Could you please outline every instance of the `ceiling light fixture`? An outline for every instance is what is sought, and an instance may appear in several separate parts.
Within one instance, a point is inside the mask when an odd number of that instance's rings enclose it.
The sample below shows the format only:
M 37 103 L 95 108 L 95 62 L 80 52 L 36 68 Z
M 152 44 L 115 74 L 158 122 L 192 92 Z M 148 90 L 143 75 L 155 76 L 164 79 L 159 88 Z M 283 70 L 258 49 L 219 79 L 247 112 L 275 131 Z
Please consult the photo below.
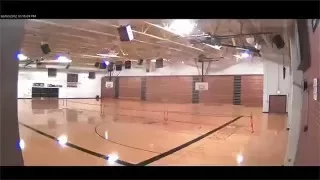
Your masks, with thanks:
M 245 59 L 250 57 L 252 55 L 247 51 L 243 51 L 245 52 L 241 52 L 243 53 L 232 55 L 237 58 L 237 60 L 241 59 Z
M 254 47 L 259 50 L 261 49 L 261 45 L 256 43 Z
M 28 57 L 21 53 L 20 52 L 17 56 L 18 60 L 23 61 L 23 60 L 27 60 L 28 58 Z
M 193 20 L 183 19 L 179 19 L 177 20 L 173 20 L 169 26 L 167 27 L 169 31 L 170 31 L 178 35 L 182 36 L 186 36 L 192 33 L 192 32 L 196 26 L 196 24 Z
M 97 54 L 98 56 L 105 57 L 119 57 L 118 54 L 119 53 L 110 53 L 108 54 Z
M 217 50 L 221 50 L 222 46 L 216 45 L 204 44 L 206 45 Z
M 251 55 L 247 52 L 242 52 L 241 54 L 241 58 L 249 58 L 250 56 Z
M 105 139 L 108 139 L 109 138 L 108 133 L 108 131 L 105 131 Z
M 107 65 L 107 66 L 111 63 L 109 61 L 105 60 L 104 61 L 105 65 Z
M 237 54 L 232 56 L 237 57 L 235 58 L 239 59 L 243 58 L 239 55 Z
M 57 61 L 61 62 L 70 63 L 73 61 L 68 58 L 64 56 L 59 56 L 57 59 Z

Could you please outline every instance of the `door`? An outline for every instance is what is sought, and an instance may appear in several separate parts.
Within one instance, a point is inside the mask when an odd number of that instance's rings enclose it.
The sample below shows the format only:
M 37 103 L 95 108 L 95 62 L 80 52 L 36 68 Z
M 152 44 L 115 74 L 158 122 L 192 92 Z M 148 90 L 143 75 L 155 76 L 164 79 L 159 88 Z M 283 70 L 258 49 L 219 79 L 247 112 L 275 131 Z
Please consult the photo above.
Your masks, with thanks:
M 269 113 L 287 113 L 286 108 L 287 100 L 287 96 L 285 95 L 270 95 L 269 98 Z

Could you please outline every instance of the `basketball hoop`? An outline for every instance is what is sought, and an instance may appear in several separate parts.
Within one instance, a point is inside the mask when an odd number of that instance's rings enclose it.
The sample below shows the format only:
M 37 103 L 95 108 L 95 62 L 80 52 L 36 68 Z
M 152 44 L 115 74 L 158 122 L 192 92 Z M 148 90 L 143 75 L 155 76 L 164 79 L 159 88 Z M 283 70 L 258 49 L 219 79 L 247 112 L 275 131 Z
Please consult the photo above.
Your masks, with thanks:
M 112 85 L 111 84 L 107 84 L 106 87 L 107 88 L 112 88 Z
M 206 82 L 196 82 L 195 85 L 195 89 L 199 91 L 204 91 L 208 90 L 208 83 Z
M 199 85 L 198 89 L 199 87 L 199 91 L 201 91 L 205 90 L 205 86 L 203 85 Z
M 113 88 L 113 82 L 111 81 L 112 82 L 107 81 L 105 84 L 105 86 L 107 89 L 112 88 Z

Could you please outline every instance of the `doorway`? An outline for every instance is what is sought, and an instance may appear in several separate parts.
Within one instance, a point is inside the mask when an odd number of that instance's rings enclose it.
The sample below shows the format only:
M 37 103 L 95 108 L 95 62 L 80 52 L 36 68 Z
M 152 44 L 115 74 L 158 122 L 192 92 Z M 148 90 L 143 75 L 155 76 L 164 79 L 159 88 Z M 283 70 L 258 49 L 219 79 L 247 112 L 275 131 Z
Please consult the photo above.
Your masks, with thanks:
M 270 95 L 269 98 L 269 113 L 287 113 L 286 108 L 287 100 L 287 96 L 285 95 Z

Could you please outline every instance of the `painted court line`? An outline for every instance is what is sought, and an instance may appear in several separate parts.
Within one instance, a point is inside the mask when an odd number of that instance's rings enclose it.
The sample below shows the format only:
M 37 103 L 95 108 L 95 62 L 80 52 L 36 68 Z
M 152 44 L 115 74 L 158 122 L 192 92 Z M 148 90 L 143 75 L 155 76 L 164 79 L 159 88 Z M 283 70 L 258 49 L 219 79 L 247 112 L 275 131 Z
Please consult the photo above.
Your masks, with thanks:
M 93 156 L 107 160 L 108 160 L 109 157 L 105 155 L 92 151 L 76 145 L 68 142 L 65 144 L 70 147 L 78 150 L 91 155 Z M 23 123 L 19 122 L 19 124 L 35 132 L 53 140 L 58 141 L 58 139 L 53 136 L 50 135 L 34 128 Z M 133 164 L 122 160 L 118 160 L 115 162 L 121 165 L 130 166 L 135 165 Z
M 96 135 L 100 138 L 106 141 L 114 144 L 118 144 L 118 145 L 133 149 L 134 149 L 147 152 L 158 154 L 161 154 L 161 152 L 152 151 L 144 149 L 131 146 L 116 142 L 109 139 L 107 139 L 100 134 L 99 134 L 97 129 L 98 127 L 99 126 L 105 123 L 104 121 L 103 123 L 101 123 L 95 126 L 94 130 Z
M 229 125 L 233 123 L 243 117 L 244 116 L 239 116 L 234 119 L 212 130 L 194 139 L 183 144 L 165 152 L 151 158 L 141 162 L 135 165 L 141 166 L 145 166 L 159 160 L 176 152 L 184 148 L 185 148 L 190 145 L 199 141 L 204 138 Z

